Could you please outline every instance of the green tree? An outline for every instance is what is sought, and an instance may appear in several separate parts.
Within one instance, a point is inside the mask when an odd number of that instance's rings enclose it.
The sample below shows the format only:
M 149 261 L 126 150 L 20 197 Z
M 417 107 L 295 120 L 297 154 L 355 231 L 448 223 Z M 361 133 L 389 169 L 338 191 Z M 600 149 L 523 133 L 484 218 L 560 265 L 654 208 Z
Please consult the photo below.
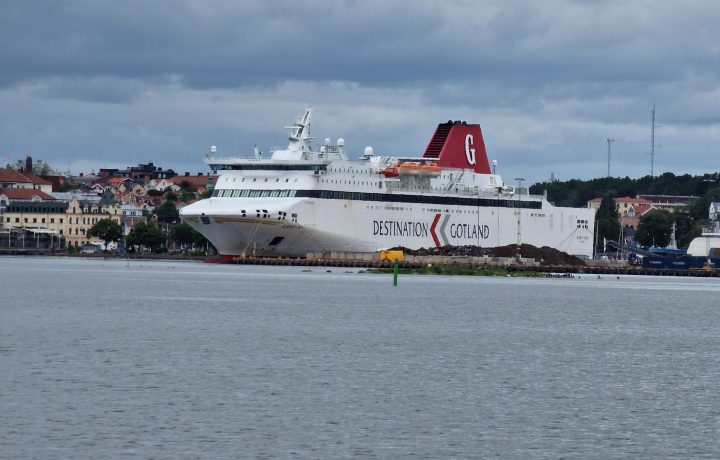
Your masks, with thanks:
M 669 243 L 672 230 L 672 226 L 675 219 L 672 212 L 665 210 L 655 210 L 641 216 L 635 238 L 638 243 L 644 246 L 648 246 L 664 247 Z
M 111 242 L 118 242 L 123 236 L 122 228 L 119 223 L 110 218 L 103 218 L 91 227 L 87 234 L 89 237 L 97 237 L 101 239 L 105 242 L 105 247 L 107 250 L 107 245 Z
M 196 192 L 197 190 L 192 184 L 191 182 L 187 180 L 183 180 L 179 185 L 180 189 L 184 191 Z
M 153 213 L 157 218 L 158 221 L 166 224 L 172 224 L 178 222 L 179 218 L 179 212 L 175 204 L 171 201 L 165 201 L 162 205 L 158 206 L 153 212 Z
M 710 203 L 720 201 L 720 188 L 711 188 L 705 192 L 702 196 L 694 200 L 689 206 L 689 212 L 691 217 L 697 220 L 700 219 L 707 219 L 708 217 Z
M 148 248 L 152 251 L 155 251 L 164 245 L 166 238 L 160 226 L 153 222 L 138 222 L 133 228 L 127 236 L 126 241 L 129 246 L 143 246 Z
M 196 195 L 196 193 L 192 191 L 188 190 L 182 190 L 182 191 L 179 198 L 181 202 L 187 203 L 195 199 Z
M 613 198 L 611 195 L 607 195 L 601 199 L 600 206 L 596 214 L 597 237 L 596 239 L 597 243 L 596 252 L 602 252 L 606 249 L 604 245 L 605 240 L 619 241 L 621 238 L 621 227 Z
M 703 219 L 694 222 L 693 226 L 685 232 L 680 236 L 678 238 L 678 245 L 679 247 L 687 249 L 691 241 L 695 238 L 701 236 L 702 230 L 704 227 L 708 227 L 711 222 L 707 219 Z
M 198 241 L 198 235 L 202 237 L 202 235 L 191 227 L 191 226 L 183 222 L 172 227 L 171 232 L 171 238 L 174 243 L 178 243 L 184 248 Z
M 601 219 L 618 219 L 618 214 L 616 205 L 614 201 L 614 195 L 605 195 L 602 199 L 598 210 L 596 214 L 596 218 Z

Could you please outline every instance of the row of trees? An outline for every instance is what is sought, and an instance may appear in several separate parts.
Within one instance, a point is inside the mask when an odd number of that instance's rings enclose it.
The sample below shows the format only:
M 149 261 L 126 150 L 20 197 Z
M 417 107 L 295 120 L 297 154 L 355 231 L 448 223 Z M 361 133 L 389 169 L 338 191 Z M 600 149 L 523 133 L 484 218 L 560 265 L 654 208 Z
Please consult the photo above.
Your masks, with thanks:
M 692 239 L 700 234 L 700 225 L 695 225 L 686 212 L 675 213 L 665 210 L 654 210 L 641 217 L 633 239 L 642 246 L 649 247 L 653 246 L 662 247 L 669 245 L 671 237 L 673 224 L 676 224 L 676 235 L 683 235 L 678 238 L 678 245 L 685 248 Z M 612 196 L 604 196 L 596 215 L 596 229 L 597 233 L 596 244 L 596 252 L 603 252 L 605 240 L 621 241 L 626 230 L 622 228 Z M 706 223 L 706 220 L 701 220 L 700 223 Z
M 656 177 L 646 176 L 639 179 L 607 177 L 588 180 L 549 181 L 537 183 L 531 186 L 529 191 L 533 194 L 542 194 L 547 191 L 548 200 L 559 206 L 584 207 L 589 200 L 598 197 L 611 196 L 616 197 L 645 195 L 674 195 L 703 197 L 713 190 L 720 187 L 720 173 L 705 174 L 701 176 L 692 176 L 688 174 L 677 176 L 672 173 L 668 172 Z M 702 211 L 707 216 L 707 206 Z M 702 218 L 703 216 L 697 214 L 694 218 Z
M 603 251 L 603 239 L 619 241 L 625 230 L 621 228 L 620 221 L 613 199 L 622 196 L 677 194 L 681 195 L 685 193 L 670 193 L 674 191 L 686 192 L 695 189 L 695 197 L 687 207 L 678 209 L 674 212 L 663 210 L 654 210 L 641 217 L 634 238 L 638 244 L 648 247 L 653 246 L 662 247 L 667 246 L 671 238 L 673 224 L 675 228 L 678 247 L 687 248 L 692 239 L 700 235 L 702 227 L 709 225 L 708 215 L 710 203 L 720 201 L 720 189 L 716 174 L 708 174 L 704 176 L 684 176 L 676 177 L 669 172 L 658 178 L 654 185 L 645 178 L 637 180 L 608 178 L 585 181 L 571 180 L 573 181 L 544 183 L 548 188 L 548 199 L 558 205 L 573 206 L 585 206 L 587 201 L 598 196 L 603 197 L 596 216 L 597 240 L 597 252 Z M 531 187 L 531 193 L 543 193 L 539 183 Z M 593 185 L 601 188 L 593 192 Z
M 126 248 L 148 249 L 153 252 L 158 252 L 166 250 L 181 250 L 186 251 L 193 248 L 204 250 L 212 246 L 206 238 L 187 224 L 180 222 L 179 213 L 173 202 L 168 200 L 146 216 L 146 220 L 136 223 L 129 233 L 124 239 Z M 88 232 L 88 236 L 98 238 L 104 241 L 106 245 L 112 242 L 120 242 L 124 237 L 121 225 L 109 218 L 105 218 L 98 221 Z

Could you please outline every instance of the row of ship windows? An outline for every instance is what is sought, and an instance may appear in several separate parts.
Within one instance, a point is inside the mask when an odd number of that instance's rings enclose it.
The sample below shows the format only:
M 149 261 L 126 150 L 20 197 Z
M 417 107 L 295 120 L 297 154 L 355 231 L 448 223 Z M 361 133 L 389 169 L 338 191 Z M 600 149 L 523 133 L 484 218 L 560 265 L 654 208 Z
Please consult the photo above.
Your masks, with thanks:
M 373 174 L 373 171 L 369 169 L 357 169 L 357 170 L 353 168 L 330 168 L 326 171 L 331 172 L 350 172 L 359 174 L 363 173 L 364 174 Z
M 422 212 L 444 213 L 471 214 L 478 215 L 480 211 L 474 210 L 464 210 L 460 209 L 454 210 L 449 209 L 429 208 L 422 208 Z M 408 207 L 386 206 L 379 206 L 367 205 L 366 209 L 388 210 L 395 211 L 413 211 L 413 208 Z M 531 214 L 534 215 L 539 215 L 537 214 Z
M 254 212 L 256 218 L 270 218 L 270 213 L 265 209 L 255 209 Z M 287 212 L 279 211 L 278 213 L 277 220 L 287 220 Z M 243 208 L 240 212 L 240 216 L 244 218 L 250 216 L 253 212 L 246 211 Z M 292 222 L 297 222 L 298 217 L 297 213 L 291 213 L 291 218 Z
M 301 197 L 325 199 L 334 199 L 379 202 L 398 202 L 423 204 L 452 205 L 480 207 L 527 208 L 539 209 L 542 204 L 538 201 L 500 200 L 480 198 L 466 198 L 447 196 L 429 196 L 405 194 L 391 194 L 360 192 L 353 192 L 329 190 L 250 190 L 214 189 L 213 197 Z
M 245 189 L 241 190 L 237 189 L 217 189 L 213 191 L 212 197 L 294 197 L 296 194 L 296 190 L 253 190 Z
M 378 188 L 382 188 L 382 182 L 360 181 L 339 180 L 321 179 L 320 182 L 323 183 L 341 184 L 352 185 L 358 185 L 377 186 Z
M 238 182 L 237 178 L 239 177 L 233 177 L 231 181 L 229 176 L 225 180 L 225 182 Z M 242 177 L 240 181 L 239 182 L 245 182 L 245 180 L 250 178 Z M 253 179 L 252 177 L 252 182 L 257 182 L 259 178 L 255 177 Z M 264 178 L 264 182 L 268 182 L 270 178 Z M 276 178 L 274 182 L 280 182 L 280 178 Z M 297 182 L 299 180 L 296 178 L 294 178 L 293 182 Z M 285 182 L 289 182 L 289 178 L 285 178 Z

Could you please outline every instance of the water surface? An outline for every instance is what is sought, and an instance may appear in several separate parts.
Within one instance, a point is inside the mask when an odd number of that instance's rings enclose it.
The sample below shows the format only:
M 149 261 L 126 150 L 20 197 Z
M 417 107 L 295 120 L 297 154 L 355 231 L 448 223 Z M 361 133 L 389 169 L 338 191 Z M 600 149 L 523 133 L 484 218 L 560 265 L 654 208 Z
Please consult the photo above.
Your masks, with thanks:
M 198 263 L 40 258 L 0 258 L 0 458 L 687 458 L 720 458 L 720 353 L 720 283 L 714 279 L 621 277 L 554 279 L 401 276 L 399 286 L 392 287 L 392 276 L 357 273 L 358 269 L 317 268 L 210 265 Z

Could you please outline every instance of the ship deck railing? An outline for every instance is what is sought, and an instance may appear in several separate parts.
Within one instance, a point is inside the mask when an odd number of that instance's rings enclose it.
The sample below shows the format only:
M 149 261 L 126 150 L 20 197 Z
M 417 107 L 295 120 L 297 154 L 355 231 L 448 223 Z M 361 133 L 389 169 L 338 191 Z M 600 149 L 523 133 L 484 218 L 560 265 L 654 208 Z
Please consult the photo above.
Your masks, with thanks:
M 535 200 L 544 199 L 543 195 L 520 194 L 485 190 L 481 190 L 466 187 L 460 188 L 447 189 L 443 187 L 404 187 L 391 183 L 386 183 L 386 189 L 388 193 L 412 193 L 438 195 L 455 196 L 505 199 L 530 200 Z

